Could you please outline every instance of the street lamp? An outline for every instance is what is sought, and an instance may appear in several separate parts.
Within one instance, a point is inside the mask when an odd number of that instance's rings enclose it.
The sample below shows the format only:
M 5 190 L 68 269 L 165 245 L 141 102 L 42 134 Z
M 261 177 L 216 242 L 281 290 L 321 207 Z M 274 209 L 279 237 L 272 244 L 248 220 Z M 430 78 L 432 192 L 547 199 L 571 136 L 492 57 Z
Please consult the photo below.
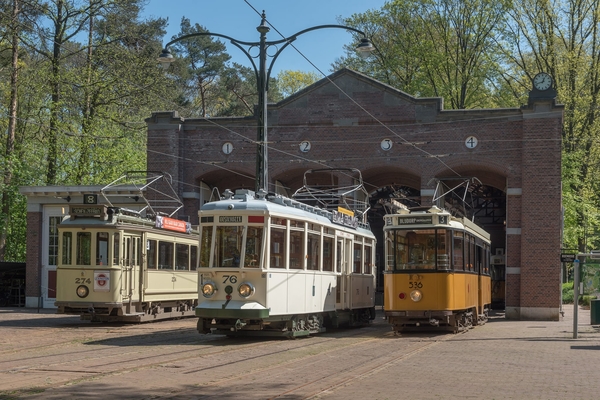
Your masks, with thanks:
M 268 192 L 268 163 L 267 140 L 267 100 L 268 82 L 274 62 L 282 51 L 302 34 L 318 29 L 333 28 L 344 29 L 360 33 L 363 37 L 356 49 L 361 57 L 366 57 L 375 49 L 363 31 L 345 25 L 324 25 L 316 26 L 300 31 L 289 37 L 274 41 L 266 41 L 266 34 L 271 30 L 267 24 L 265 12 L 263 11 L 260 25 L 256 28 L 260 35 L 260 42 L 241 41 L 220 33 L 204 32 L 193 33 L 181 36 L 167 43 L 158 59 L 165 70 L 175 60 L 168 47 L 175 43 L 192 37 L 205 36 L 215 36 L 227 39 L 247 56 L 251 63 L 256 76 L 258 96 L 258 106 L 256 111 L 257 123 L 257 149 L 256 172 L 256 191 L 263 189 Z M 267 69 L 267 48 L 279 44 L 283 44 L 272 57 Z M 252 57 L 249 51 L 256 46 L 259 50 L 258 56 Z M 253 59 L 259 57 L 259 64 L 258 69 Z M 247 50 L 242 46 L 247 46 Z

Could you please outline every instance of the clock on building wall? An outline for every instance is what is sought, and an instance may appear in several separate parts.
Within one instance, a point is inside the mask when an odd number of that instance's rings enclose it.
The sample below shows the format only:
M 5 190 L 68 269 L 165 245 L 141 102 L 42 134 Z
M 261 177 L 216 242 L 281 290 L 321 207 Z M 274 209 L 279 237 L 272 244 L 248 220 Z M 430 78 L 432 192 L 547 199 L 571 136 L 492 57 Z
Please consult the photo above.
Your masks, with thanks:
M 233 150 L 233 145 L 231 142 L 227 142 L 223 144 L 222 149 L 223 153 L 227 155 L 231 154 Z
M 306 152 L 310 151 L 311 147 L 311 143 L 308 141 L 302 141 L 300 144 L 300 149 L 302 152 Z
M 380 145 L 382 150 L 386 151 L 391 150 L 393 143 L 394 142 L 390 139 L 386 139 L 388 138 L 382 140 Z

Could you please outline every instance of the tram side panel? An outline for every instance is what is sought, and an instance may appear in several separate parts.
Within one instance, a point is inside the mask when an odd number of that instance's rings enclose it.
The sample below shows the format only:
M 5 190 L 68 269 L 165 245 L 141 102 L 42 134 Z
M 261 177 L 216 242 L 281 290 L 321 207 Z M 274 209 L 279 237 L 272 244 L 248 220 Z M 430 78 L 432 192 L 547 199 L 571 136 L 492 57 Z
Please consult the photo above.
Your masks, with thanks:
M 375 292 L 374 294 L 375 282 L 374 275 L 353 274 L 350 279 L 351 295 L 351 307 L 352 309 L 373 307 L 375 300 Z

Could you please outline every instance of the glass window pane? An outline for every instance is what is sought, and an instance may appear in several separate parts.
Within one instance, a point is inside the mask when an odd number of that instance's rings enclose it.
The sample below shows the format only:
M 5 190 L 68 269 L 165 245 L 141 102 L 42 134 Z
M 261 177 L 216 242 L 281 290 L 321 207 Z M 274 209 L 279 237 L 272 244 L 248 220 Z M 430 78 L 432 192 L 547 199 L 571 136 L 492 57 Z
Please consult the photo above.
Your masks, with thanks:
M 198 255 L 198 247 L 196 246 L 191 246 L 191 251 L 190 268 L 193 272 L 194 271 L 197 269 Z
M 200 261 L 200 267 L 208 267 L 209 265 L 210 255 L 212 242 L 213 226 L 203 226 L 201 233 L 201 238 Z
M 108 240 L 109 236 L 108 232 L 97 232 L 96 235 L 96 265 L 100 266 L 107 265 L 108 261 Z
M 92 241 L 91 236 L 91 232 L 78 232 L 77 235 L 76 261 L 78 265 L 91 265 L 91 245 Z
M 353 273 L 361 273 L 362 255 L 362 243 L 354 243 L 353 256 Z
M 246 242 L 245 256 L 244 263 L 244 267 L 249 268 L 260 268 L 261 253 L 263 237 L 263 227 L 248 227 Z
M 238 268 L 240 265 L 240 260 L 241 248 L 244 231 L 244 226 L 217 226 L 216 231 L 216 244 L 214 262 L 215 266 L 220 267 L 233 267 Z
M 189 270 L 189 245 L 185 244 L 177 243 L 176 246 L 176 261 L 175 270 Z
M 312 233 L 308 233 L 307 250 L 308 257 L 307 264 L 307 270 L 319 270 L 319 251 L 320 235 Z
M 63 232 L 62 239 L 62 264 L 65 265 L 71 265 L 72 251 L 72 232 Z
M 370 246 L 365 245 L 364 250 L 364 269 L 363 273 L 367 274 L 371 274 L 372 272 L 372 264 L 371 260 L 372 256 L 372 247 Z
M 438 269 L 444 270 L 448 270 L 450 267 L 450 248 L 451 250 L 450 239 L 451 235 L 447 234 L 447 230 L 437 230 L 437 265 Z
M 304 232 L 300 231 L 290 231 L 290 269 L 304 269 L 304 253 L 303 249 L 304 239 Z
M 113 264 L 115 265 L 119 265 L 119 260 L 120 254 L 119 250 L 120 246 L 120 237 L 119 233 L 115 233 L 113 239 Z
M 455 231 L 453 233 L 453 266 L 455 270 L 464 271 L 463 245 L 463 233 Z
M 166 270 L 173 270 L 174 254 L 174 244 L 169 242 L 159 241 L 158 244 L 158 259 L 159 269 Z
M 323 271 L 333 271 L 334 257 L 333 258 L 334 246 L 334 237 L 323 237 Z
M 49 223 L 48 246 L 48 261 L 49 265 L 57 265 L 58 259 L 58 226 L 63 217 L 49 217 Z
M 157 241 L 155 240 L 147 240 L 147 249 L 148 269 L 158 269 L 157 256 Z
M 270 246 L 271 253 L 270 256 L 270 268 L 285 268 L 285 251 L 286 247 L 285 236 L 286 230 L 272 227 L 271 229 Z

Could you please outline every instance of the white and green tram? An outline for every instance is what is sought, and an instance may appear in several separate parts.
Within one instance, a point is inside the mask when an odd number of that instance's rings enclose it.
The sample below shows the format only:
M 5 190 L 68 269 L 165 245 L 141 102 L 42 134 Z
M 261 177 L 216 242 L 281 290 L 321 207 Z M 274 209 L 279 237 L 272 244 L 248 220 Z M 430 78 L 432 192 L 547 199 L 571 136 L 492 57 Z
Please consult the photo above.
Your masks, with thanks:
M 327 327 L 366 326 L 375 316 L 375 238 L 367 224 L 363 223 L 347 209 L 324 210 L 284 197 L 262 191 L 239 190 L 234 193 L 228 190 L 219 201 L 205 203 L 199 212 L 200 222 L 200 260 L 198 271 L 200 278 L 200 293 L 196 312 L 199 333 L 218 333 L 230 336 L 261 335 L 294 337 L 323 332 Z

